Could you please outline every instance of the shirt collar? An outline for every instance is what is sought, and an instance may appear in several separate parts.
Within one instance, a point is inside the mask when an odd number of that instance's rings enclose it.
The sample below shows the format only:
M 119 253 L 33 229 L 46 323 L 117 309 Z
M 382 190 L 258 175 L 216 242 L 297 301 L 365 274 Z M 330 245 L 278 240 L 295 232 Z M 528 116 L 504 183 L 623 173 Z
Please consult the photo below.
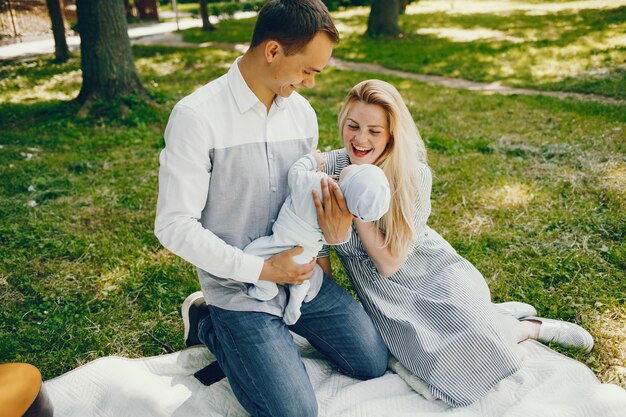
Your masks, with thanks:
M 241 57 L 238 57 L 229 69 L 227 77 L 230 88 L 240 112 L 243 113 L 249 110 L 254 106 L 259 104 L 264 107 L 258 98 L 248 86 L 241 73 L 238 65 Z M 288 99 L 277 95 L 274 100 L 274 103 L 279 110 L 284 108 Z

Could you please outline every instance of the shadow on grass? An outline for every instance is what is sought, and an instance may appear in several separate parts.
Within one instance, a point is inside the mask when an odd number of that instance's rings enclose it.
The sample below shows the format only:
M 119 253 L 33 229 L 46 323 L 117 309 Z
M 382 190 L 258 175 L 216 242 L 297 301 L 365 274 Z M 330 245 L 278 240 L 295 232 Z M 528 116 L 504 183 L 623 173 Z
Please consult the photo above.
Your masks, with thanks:
M 581 101 L 574 99 L 561 99 L 536 95 L 538 96 L 527 96 L 523 97 L 517 96 L 517 98 L 527 100 L 536 103 L 537 106 L 543 108 L 547 111 L 561 111 L 571 113 L 581 118 L 593 117 L 605 119 L 608 121 L 626 123 L 626 105 L 615 105 L 592 101 Z
M 78 146 L 89 141 L 89 135 L 95 129 L 104 127 L 104 122 L 108 128 L 131 128 L 164 121 L 168 111 L 150 105 L 133 96 L 129 96 L 116 100 L 99 100 L 94 103 L 92 115 L 83 119 L 76 116 L 80 105 L 73 101 L 45 101 L 28 104 L 0 104 L 0 117 L 3 121 L 2 144 L 37 146 L 42 146 L 50 150 L 60 150 L 69 145 Z M 130 112 L 124 116 L 120 113 L 118 101 L 123 101 L 131 107 Z M 110 144 L 117 143 L 113 136 L 109 136 Z
M 65 63 L 58 63 L 54 61 L 52 55 L 45 55 L 30 59 L 24 59 L 0 61 L 0 80 L 8 80 L 17 77 L 22 77 L 34 81 L 53 77 L 57 75 L 80 69 L 80 59 L 76 54 Z
M 57 137 L 59 130 L 75 127 L 80 121 L 74 119 L 79 107 L 76 102 L 54 101 L 42 101 L 28 104 L 0 104 L 0 117 L 3 122 L 3 144 L 20 144 L 24 138 L 24 132 L 29 131 L 34 134 L 29 135 L 28 140 L 29 145 L 55 145 L 50 143 L 50 137 L 58 138 L 60 144 L 66 141 L 73 142 L 75 138 Z

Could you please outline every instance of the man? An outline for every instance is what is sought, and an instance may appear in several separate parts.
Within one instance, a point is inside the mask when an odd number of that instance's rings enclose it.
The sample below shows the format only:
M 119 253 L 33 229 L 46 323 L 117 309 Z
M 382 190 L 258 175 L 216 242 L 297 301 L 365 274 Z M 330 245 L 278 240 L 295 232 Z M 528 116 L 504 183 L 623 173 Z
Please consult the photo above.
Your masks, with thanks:
M 155 234 L 165 247 L 197 267 L 203 294 L 189 296 L 183 305 L 186 345 L 205 343 L 228 378 L 235 396 L 252 416 L 317 416 L 317 403 L 313 389 L 289 329 L 306 338 L 348 375 L 364 379 L 383 375 L 387 364 L 388 350 L 361 306 L 322 271 L 330 272 L 326 263 L 322 269 L 314 260 L 304 265 L 294 263 L 291 258 L 302 252 L 302 248 L 289 249 L 267 259 L 242 252 L 242 248 L 258 237 L 268 235 L 288 192 L 287 175 L 289 167 L 299 158 L 315 149 L 318 141 L 317 121 L 313 108 L 295 91 L 303 86 L 313 88 L 315 76 L 323 70 L 338 39 L 338 33 L 326 8 L 320 0 L 269 0 L 259 13 L 249 50 L 233 64 L 227 74 L 209 83 L 179 102 L 173 110 L 165 132 L 166 147 L 161 153 Z M 320 226 L 328 243 L 340 243 L 349 237 L 352 217 L 336 184 L 322 182 L 323 206 L 316 201 Z M 281 318 L 289 296 L 284 285 L 301 283 L 310 279 L 310 301 L 302 305 L 300 319 L 289 328 Z M 278 296 L 266 302 L 247 295 L 247 286 L 265 279 L 280 284 Z

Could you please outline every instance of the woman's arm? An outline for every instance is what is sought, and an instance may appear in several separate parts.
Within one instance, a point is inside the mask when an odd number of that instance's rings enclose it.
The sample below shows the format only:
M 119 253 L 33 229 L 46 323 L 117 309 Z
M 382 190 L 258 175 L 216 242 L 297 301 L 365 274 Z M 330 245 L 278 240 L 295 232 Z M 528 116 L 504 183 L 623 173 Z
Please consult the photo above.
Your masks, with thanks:
M 383 233 L 376 227 L 374 222 L 364 222 L 359 219 L 355 218 L 354 222 L 357 233 L 365 249 L 380 275 L 386 278 L 392 275 L 399 270 L 406 260 L 406 257 L 402 257 L 392 254 L 388 247 L 383 248 L 385 237 Z
M 388 248 L 383 248 L 385 237 L 384 233 L 377 229 L 373 222 L 363 222 L 355 218 L 354 222 L 357 233 L 366 251 L 372 260 L 379 274 L 384 277 L 389 277 L 399 270 L 406 261 L 408 254 L 404 256 L 399 256 L 392 254 Z M 417 198 L 413 220 L 414 229 L 416 236 L 414 244 L 414 248 L 420 245 L 423 238 L 428 218 L 431 211 L 430 197 L 432 188 L 432 173 L 427 165 L 420 163 L 418 167 L 418 175 L 416 183 L 418 190 L 416 197 Z
M 321 267 L 325 274 L 332 278 L 332 270 L 331 266 L 330 257 L 318 257 L 317 260 L 317 264 Z

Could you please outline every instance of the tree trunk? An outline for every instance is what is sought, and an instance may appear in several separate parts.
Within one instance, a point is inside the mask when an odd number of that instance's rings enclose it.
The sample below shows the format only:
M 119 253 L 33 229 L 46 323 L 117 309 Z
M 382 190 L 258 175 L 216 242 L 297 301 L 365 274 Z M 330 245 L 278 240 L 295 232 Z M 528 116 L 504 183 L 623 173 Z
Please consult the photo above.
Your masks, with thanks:
M 207 5 L 208 1 L 206 0 L 199 0 L 199 4 L 202 21 L 202 30 L 207 31 L 211 31 L 215 30 L 215 26 L 210 22 L 209 18 L 208 7 Z
M 134 64 L 134 60 L 127 30 L 126 13 L 123 0 L 76 0 L 78 24 L 81 41 L 81 65 L 83 77 L 82 85 L 77 101 L 83 104 L 83 108 L 96 98 L 103 98 L 107 99 L 134 94 L 146 96 Z
M 405 14 L 407 5 L 411 1 L 409 0 L 399 0 L 398 2 L 399 10 L 399 14 L 401 15 Z
M 124 0 L 124 5 L 126 13 L 127 21 L 128 21 L 134 17 L 133 12 L 133 7 L 130 3 L 130 0 Z
M 68 46 L 66 41 L 64 21 L 61 4 L 61 0 L 46 0 L 55 42 L 55 61 L 61 63 L 67 61 L 70 55 Z
M 399 10 L 400 10 L 399 0 L 373 0 L 368 21 L 368 27 L 365 35 L 372 37 L 380 36 L 397 37 L 401 32 L 398 23 Z
M 137 11 L 138 17 L 142 20 L 153 20 L 158 21 L 158 9 L 156 0 L 135 0 L 134 3 Z

